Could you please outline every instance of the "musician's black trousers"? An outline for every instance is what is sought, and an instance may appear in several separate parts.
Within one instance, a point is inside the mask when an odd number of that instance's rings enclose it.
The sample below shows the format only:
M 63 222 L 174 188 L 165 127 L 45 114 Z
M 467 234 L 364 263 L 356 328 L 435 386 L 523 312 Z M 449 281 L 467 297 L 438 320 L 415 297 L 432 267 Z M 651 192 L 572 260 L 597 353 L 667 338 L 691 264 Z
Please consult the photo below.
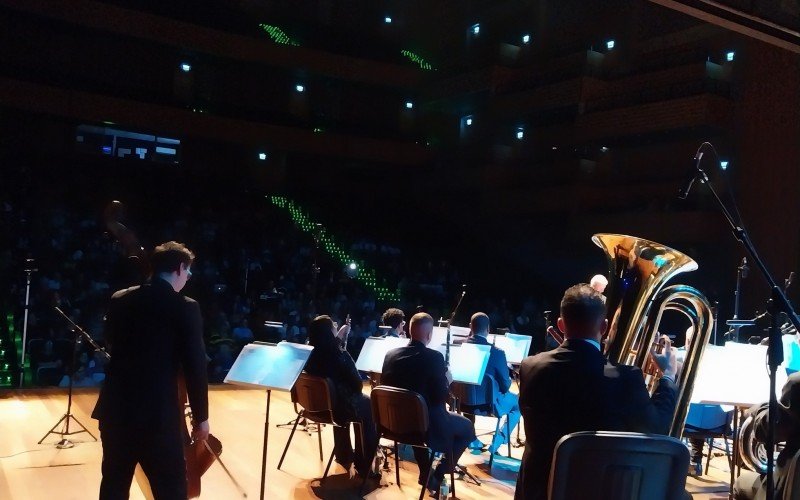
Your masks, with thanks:
M 140 464 L 149 481 L 155 500 L 187 500 L 186 469 L 181 432 L 178 427 L 156 431 L 126 426 L 115 426 L 104 423 L 101 427 L 101 437 L 103 449 L 102 478 L 99 500 L 128 500 L 136 463 Z
M 452 449 L 453 463 L 456 464 L 467 447 L 476 437 L 473 423 L 466 418 L 456 413 L 432 410 L 430 416 L 430 426 L 428 438 L 428 444 L 430 448 L 438 452 L 445 452 L 443 459 L 434 471 L 433 476 L 439 481 L 450 471 L 449 462 L 449 453 Z M 421 485 L 427 477 L 427 472 L 431 465 L 428 450 L 414 447 L 413 451 L 419 467 L 419 481 Z

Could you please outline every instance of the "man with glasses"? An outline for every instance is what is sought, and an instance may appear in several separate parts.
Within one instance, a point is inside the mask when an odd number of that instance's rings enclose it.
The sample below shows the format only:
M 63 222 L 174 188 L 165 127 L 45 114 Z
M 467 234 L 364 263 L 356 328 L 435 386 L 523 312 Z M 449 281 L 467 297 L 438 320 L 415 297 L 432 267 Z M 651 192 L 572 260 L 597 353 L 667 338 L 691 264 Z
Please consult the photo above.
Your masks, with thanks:
M 183 374 L 193 417 L 191 438 L 204 441 L 209 435 L 206 358 L 202 330 L 202 320 L 198 303 L 180 294 L 190 277 L 194 254 L 182 244 L 171 241 L 156 247 L 151 257 L 152 277 L 147 283 L 118 291 L 111 298 L 106 319 L 105 336 L 111 357 L 105 381 L 92 417 L 98 419 L 103 449 L 100 500 L 127 499 L 136 464 L 140 464 L 150 483 L 155 499 L 180 500 L 187 499 L 186 468 L 183 452 L 183 409 L 178 396 L 179 374 Z

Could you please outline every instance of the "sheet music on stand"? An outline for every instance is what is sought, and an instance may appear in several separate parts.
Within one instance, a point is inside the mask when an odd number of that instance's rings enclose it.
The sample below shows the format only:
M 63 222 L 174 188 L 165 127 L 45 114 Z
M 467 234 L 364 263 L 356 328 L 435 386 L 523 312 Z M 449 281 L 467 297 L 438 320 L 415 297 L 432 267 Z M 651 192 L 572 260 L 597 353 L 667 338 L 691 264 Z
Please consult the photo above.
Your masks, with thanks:
M 224 379 L 225 383 L 272 390 L 290 391 L 303 369 L 311 354 L 312 346 L 283 341 L 277 344 L 259 343 L 253 343 L 245 345 Z
M 271 390 L 290 391 L 294 385 L 308 360 L 313 349 L 311 346 L 283 341 L 277 344 L 255 342 L 247 345 L 242 350 L 226 376 L 224 383 L 265 389 L 267 393 L 266 411 L 262 452 L 261 482 L 260 499 L 265 499 L 266 471 L 271 393 Z
M 706 345 L 694 386 L 691 403 L 720 403 L 727 407 L 726 411 L 731 409 L 729 405 L 746 406 L 766 402 L 769 398 L 768 391 L 763 390 L 768 376 L 766 364 L 767 346 L 755 345 L 727 342 L 724 346 Z M 776 393 L 779 395 L 787 379 L 786 371 L 781 364 L 777 373 Z
M 450 353 L 450 370 L 454 381 L 474 385 L 481 385 L 488 363 L 491 346 L 465 343 L 457 346 L 451 346 Z
M 435 326 L 432 333 L 432 337 L 428 347 L 441 353 L 446 358 L 447 327 L 437 327 Z M 454 344 L 461 344 L 469 335 L 469 328 L 453 326 L 451 328 L 451 349 Z
M 486 338 L 489 342 L 505 352 L 507 362 L 513 364 L 520 364 L 528 355 L 532 341 L 532 337 L 528 335 L 523 335 L 517 334 L 507 333 L 504 335 L 490 335 Z
M 386 354 L 393 349 L 409 345 L 409 339 L 392 337 L 370 337 L 366 339 L 356 362 L 356 368 L 361 371 L 375 373 L 381 373 Z

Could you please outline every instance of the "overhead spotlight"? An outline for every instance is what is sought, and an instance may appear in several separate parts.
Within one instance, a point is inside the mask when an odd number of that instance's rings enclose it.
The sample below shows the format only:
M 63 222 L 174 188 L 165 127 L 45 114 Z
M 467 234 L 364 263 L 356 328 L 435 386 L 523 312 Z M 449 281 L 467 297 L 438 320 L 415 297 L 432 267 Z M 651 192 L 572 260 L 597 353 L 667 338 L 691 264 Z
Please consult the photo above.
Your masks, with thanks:
M 554 149 L 554 151 L 558 149 L 557 146 L 553 146 L 552 149 L 553 151 Z
M 295 85 L 295 89 L 298 93 L 302 93 L 306 90 L 305 89 L 304 85 L 300 84 Z
M 614 49 L 615 45 L 615 40 L 612 39 L 607 41 L 606 44 L 607 49 L 610 50 Z
M 726 61 L 730 62 L 734 60 L 735 54 L 735 52 L 731 51 L 730 51 L 726 53 Z
M 475 24 L 471 26 L 471 31 L 473 35 L 479 35 L 480 31 L 480 24 L 478 23 Z
M 190 72 L 192 67 L 191 66 L 189 63 L 185 62 L 184 62 L 180 64 L 180 67 L 183 72 Z
M 358 275 L 357 266 L 355 262 L 351 262 L 346 268 L 345 271 L 346 275 L 350 278 L 354 278 Z
M 726 170 L 728 166 L 729 162 L 727 161 L 720 161 L 720 167 L 722 170 Z
M 413 107 L 413 102 L 409 101 L 406 101 L 405 105 L 406 109 L 412 109 Z
M 355 262 L 351 262 L 348 267 L 349 267 L 350 270 L 356 270 L 357 268 L 357 264 Z
M 530 38 L 531 38 L 529 34 L 526 34 L 522 36 L 522 41 L 524 44 L 528 44 L 530 42 Z
M 264 161 L 267 159 L 267 154 L 263 152 L 260 152 L 258 155 L 259 160 Z
M 387 15 L 384 19 L 385 24 L 391 24 L 392 22 L 392 18 L 388 16 Z
M 604 153 L 609 151 L 609 148 L 604 146 L 600 148 L 601 152 L 603 152 Z
M 473 122 L 473 120 L 471 116 L 464 118 L 464 122 L 466 126 L 471 126 Z
M 518 128 L 516 133 L 516 137 L 518 140 L 522 140 L 524 137 L 524 130 L 521 126 L 520 128 Z

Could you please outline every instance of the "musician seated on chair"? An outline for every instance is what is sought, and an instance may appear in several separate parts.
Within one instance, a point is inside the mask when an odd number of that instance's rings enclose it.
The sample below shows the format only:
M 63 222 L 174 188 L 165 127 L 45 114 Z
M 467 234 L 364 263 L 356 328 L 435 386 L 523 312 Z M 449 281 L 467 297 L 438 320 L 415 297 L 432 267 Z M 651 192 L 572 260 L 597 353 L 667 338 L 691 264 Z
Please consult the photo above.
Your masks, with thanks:
M 335 389 L 334 418 L 337 423 L 343 426 L 350 422 L 359 422 L 363 437 L 356 427 L 355 437 L 356 443 L 355 449 L 351 443 L 349 427 L 334 427 L 334 453 L 337 462 L 349 472 L 351 464 L 355 464 L 356 471 L 362 477 L 367 477 L 378 444 L 377 435 L 372 415 L 369 397 L 362 393 L 362 381 L 351 355 L 340 347 L 339 337 L 346 337 L 348 325 L 343 326 L 338 333 L 335 324 L 329 316 L 317 316 L 308 327 L 309 343 L 314 348 L 305 366 L 305 371 L 311 375 L 330 379 Z
M 662 337 L 664 348 L 662 353 L 652 352 L 653 359 L 664 374 L 651 398 L 646 388 L 642 372 L 638 367 L 607 364 L 599 343 L 607 327 L 605 300 L 599 292 L 587 284 L 580 284 L 567 289 L 561 302 L 558 325 L 565 335 L 565 342 L 556 349 L 527 358 L 521 363 L 520 378 L 520 401 L 526 433 L 526 444 L 517 484 L 515 499 L 520 500 L 537 500 L 547 498 L 548 482 L 554 448 L 560 438 L 572 432 L 602 430 L 659 433 L 668 432 L 676 405 L 677 389 L 675 384 L 676 358 L 668 338 Z
M 452 382 L 452 377 L 441 354 L 437 351 L 426 347 L 431 341 L 434 322 L 433 318 L 425 313 L 417 313 L 410 319 L 409 332 L 412 339 L 408 346 L 391 350 L 386 355 L 382 370 L 382 384 L 402 388 L 416 392 L 424 398 L 428 408 L 430 424 L 426 443 L 436 452 L 445 452 L 445 457 L 437 467 L 427 485 L 430 490 L 438 491 L 445 474 L 450 472 L 448 455 L 452 452 L 453 463 L 456 463 L 469 444 L 476 438 L 473 424 L 463 416 L 447 411 L 446 402 L 449 397 L 449 387 Z M 430 465 L 430 460 L 427 450 L 414 448 L 414 454 L 419 466 L 419 483 L 424 485 Z
M 404 312 L 402 310 L 395 308 L 388 308 L 381 317 L 382 325 L 392 328 L 386 332 L 385 337 L 407 338 L 403 328 L 406 325 Z
M 782 393 L 777 405 L 777 421 L 775 427 L 775 443 L 785 442 L 785 446 L 778 456 L 775 462 L 774 478 L 775 486 L 775 498 L 796 498 L 792 494 L 800 488 L 800 484 L 796 484 L 800 479 L 798 468 L 798 453 L 800 449 L 800 373 L 795 373 L 790 375 L 783 388 Z M 760 475 L 755 472 L 743 470 L 741 475 L 734 484 L 734 498 L 739 500 L 765 499 L 766 487 L 766 475 Z M 749 410 L 754 419 L 753 423 L 756 439 L 763 443 L 766 439 L 768 424 L 768 403 L 763 403 Z
M 506 416 L 508 420 L 508 425 L 501 425 L 493 438 L 489 449 L 491 453 L 495 453 L 504 444 L 509 442 L 510 436 L 520 420 L 520 413 L 518 396 L 510 392 L 511 380 L 505 352 L 492 345 L 482 386 L 469 386 L 467 390 L 476 391 L 481 391 L 489 381 L 486 380 L 490 377 L 497 383 L 498 393 L 484 405 L 470 407 L 463 404 L 462 409 L 474 423 L 474 414 L 491 413 L 500 418 Z M 466 341 L 468 343 L 484 345 L 491 345 L 487 339 L 490 328 L 489 316 L 482 312 L 477 312 L 470 319 L 470 335 Z M 472 444 L 483 444 L 478 441 Z M 483 399 L 483 395 L 479 395 L 480 399 Z

